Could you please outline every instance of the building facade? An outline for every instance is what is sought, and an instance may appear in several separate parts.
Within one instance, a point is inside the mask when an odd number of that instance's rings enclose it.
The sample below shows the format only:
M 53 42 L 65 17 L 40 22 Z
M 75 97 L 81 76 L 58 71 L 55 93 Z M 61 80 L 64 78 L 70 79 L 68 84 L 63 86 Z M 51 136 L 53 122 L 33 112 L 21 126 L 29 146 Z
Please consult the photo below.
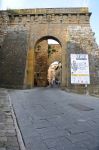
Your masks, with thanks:
M 92 31 L 90 24 L 90 20 L 91 12 L 89 12 L 88 8 L 80 7 L 82 8 L 63 8 L 31 9 L 9 10 L 4 11 L 0 11 L 0 87 L 21 88 L 31 88 L 35 86 L 47 86 L 47 74 L 48 68 L 50 64 L 49 63 L 51 58 L 49 59 L 48 43 L 48 39 L 52 39 L 58 42 L 60 47 L 59 49 L 62 58 L 56 61 L 61 61 L 62 66 L 61 79 L 61 87 L 75 91 L 83 92 L 87 91 L 85 85 L 79 85 L 71 84 L 71 74 L 70 70 L 71 66 L 70 59 L 70 54 L 88 54 L 89 58 L 90 82 L 87 88 L 90 93 L 95 92 L 99 92 L 99 62 L 97 54 L 98 48 L 95 38 L 94 34 Z

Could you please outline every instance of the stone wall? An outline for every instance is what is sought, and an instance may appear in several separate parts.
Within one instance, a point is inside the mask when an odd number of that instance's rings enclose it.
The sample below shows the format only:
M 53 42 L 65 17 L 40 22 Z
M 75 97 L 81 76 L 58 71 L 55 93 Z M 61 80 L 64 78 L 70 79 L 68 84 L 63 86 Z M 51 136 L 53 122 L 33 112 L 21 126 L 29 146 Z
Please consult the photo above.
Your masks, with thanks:
M 77 92 L 80 86 L 74 86 L 70 84 L 70 53 L 76 53 L 74 54 L 81 53 L 88 54 L 89 56 L 91 83 L 92 87 L 99 86 L 99 60 L 97 55 L 98 51 L 98 48 L 96 43 L 94 34 L 91 29 L 90 24 L 90 18 L 91 14 L 87 8 L 69 8 L 35 9 L 26 9 L 14 10 L 0 11 L 0 34 L 1 32 L 0 41 L 0 85 L 7 87 L 24 87 L 24 79 L 29 70 L 26 66 L 27 58 L 27 54 L 28 50 L 33 50 L 34 53 L 36 47 L 38 43 L 43 42 L 48 39 L 53 39 L 57 41 L 61 46 L 61 52 L 62 72 L 62 86 L 72 89 L 76 89 Z M 48 65 L 48 55 L 45 51 L 45 49 L 43 46 L 42 51 L 43 55 Z M 35 68 L 36 64 L 38 63 L 39 59 L 37 58 L 33 67 Z M 33 81 L 31 79 L 31 86 Z M 80 87 L 84 90 L 83 86 Z M 41 65 L 44 65 L 43 61 Z M 34 81 L 34 76 L 33 78 Z M 26 85 L 27 87 L 27 82 Z M 34 71 L 33 74 L 34 75 Z
M 36 45 L 35 54 L 35 68 L 34 75 L 35 73 L 34 81 L 34 85 L 37 86 L 46 86 L 47 84 L 47 76 L 48 64 L 47 66 L 48 62 L 47 64 L 48 58 L 48 41 L 46 40 L 44 40 L 40 42 Z
M 60 44 L 51 44 L 49 45 L 50 47 L 51 52 L 49 54 L 48 61 L 48 65 L 49 65 L 55 61 L 60 61 L 61 63 L 62 57 L 62 50 Z
M 7 28 L 7 24 L 5 18 L 6 18 L 6 14 L 2 12 L 1 14 L 0 12 L 0 49 L 2 45 L 5 37 L 6 36 Z
M 14 31 L 8 30 L 5 38 L 1 47 L 0 52 L 0 86 L 3 87 L 9 87 L 22 88 L 23 86 L 24 81 L 25 67 L 26 63 L 27 47 L 27 35 L 26 31 Z
M 90 26 L 73 25 L 69 25 L 71 26 L 68 26 L 67 31 L 68 29 L 68 41 L 67 45 L 68 55 L 68 62 L 71 62 L 70 61 L 70 56 L 71 52 L 73 54 L 88 54 L 89 58 L 89 64 L 90 78 L 90 82 L 89 89 L 92 93 L 92 89 L 94 91 L 93 87 L 97 86 L 98 84 L 99 86 L 99 72 L 98 74 L 99 66 L 99 61 L 98 57 L 97 53 L 98 55 L 97 49 L 98 51 L 98 45 L 97 45 L 95 40 L 94 33 L 92 31 Z M 69 82 L 68 83 L 70 88 L 73 88 L 77 90 L 77 88 L 78 86 L 78 89 L 83 90 L 85 87 L 85 85 L 80 86 L 78 85 L 74 86 L 70 84 L 70 75 L 71 77 L 70 71 L 71 70 L 69 69 L 68 73 L 69 78 Z M 68 65 L 68 69 L 69 67 L 70 68 L 70 64 L 70 63 Z

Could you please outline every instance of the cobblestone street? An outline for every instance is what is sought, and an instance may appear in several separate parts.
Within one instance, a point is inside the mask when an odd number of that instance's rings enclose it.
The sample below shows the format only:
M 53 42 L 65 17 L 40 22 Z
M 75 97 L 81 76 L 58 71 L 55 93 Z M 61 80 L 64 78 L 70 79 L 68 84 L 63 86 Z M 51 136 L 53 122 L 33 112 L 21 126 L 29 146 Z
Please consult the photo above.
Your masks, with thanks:
M 13 119 L 11 108 L 10 102 L 9 100 L 9 96 L 6 90 L 4 89 L 0 89 L 0 150 L 20 150 L 19 145 L 17 138 L 17 136 L 15 126 Z
M 20 128 L 25 144 L 27 150 L 99 150 L 99 98 L 96 98 L 91 96 L 74 94 L 65 92 L 58 89 L 48 88 L 34 88 L 36 89 L 26 90 L 10 90 L 10 95 L 14 108 Z

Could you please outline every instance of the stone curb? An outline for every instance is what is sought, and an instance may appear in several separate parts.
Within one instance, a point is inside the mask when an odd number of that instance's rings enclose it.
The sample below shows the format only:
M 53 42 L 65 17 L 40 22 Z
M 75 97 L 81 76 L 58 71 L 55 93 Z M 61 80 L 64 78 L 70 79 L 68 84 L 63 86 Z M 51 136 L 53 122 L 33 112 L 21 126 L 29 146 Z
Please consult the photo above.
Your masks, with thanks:
M 8 94 L 10 105 L 12 115 L 15 127 L 17 136 L 20 149 L 21 150 L 26 150 L 26 149 L 22 136 L 21 132 L 19 128 L 17 120 L 13 107 L 13 104 L 12 106 L 10 95 Z

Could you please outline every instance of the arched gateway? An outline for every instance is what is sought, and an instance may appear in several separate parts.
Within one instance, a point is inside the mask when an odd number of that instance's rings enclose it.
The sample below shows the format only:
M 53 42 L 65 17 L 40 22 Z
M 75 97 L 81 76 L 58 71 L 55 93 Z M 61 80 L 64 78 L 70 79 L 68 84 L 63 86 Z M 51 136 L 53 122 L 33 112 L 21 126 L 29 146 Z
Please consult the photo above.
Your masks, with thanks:
M 61 51 L 62 53 L 62 49 L 61 42 L 55 37 L 51 36 L 47 35 L 49 36 L 45 36 L 37 40 L 36 44 L 35 42 L 34 51 L 34 86 L 47 86 L 48 84 L 48 78 L 47 80 L 48 73 L 48 69 L 51 64 L 54 61 L 58 61 L 56 60 L 60 61 L 62 60 Z M 57 41 L 57 44 L 49 44 L 49 42 L 47 41 L 51 39 Z
M 46 77 L 47 79 L 47 72 L 49 65 L 52 60 L 52 57 L 57 59 L 57 61 L 61 61 L 62 69 L 61 86 L 67 88 L 76 90 L 80 89 L 84 91 L 84 85 L 79 85 L 71 84 L 71 65 L 70 54 L 88 54 L 89 58 L 90 70 L 90 84 L 91 90 L 97 83 L 97 87 L 99 84 L 98 77 L 99 79 L 98 67 L 95 67 L 97 60 L 96 62 L 98 56 L 95 55 L 96 50 L 97 52 L 98 47 L 95 41 L 94 35 L 90 27 L 90 17 L 91 13 L 89 12 L 88 8 L 52 8 L 42 9 L 26 9 L 14 10 L 0 11 L 0 29 L 1 34 L 0 39 L 0 86 L 4 87 L 25 88 L 31 88 L 35 86 L 46 86 L 47 84 Z M 57 46 L 51 49 L 51 46 L 49 47 L 48 40 L 48 39 L 52 39 L 58 42 Z M 49 59 L 49 48 L 51 51 L 54 56 L 50 55 Z

